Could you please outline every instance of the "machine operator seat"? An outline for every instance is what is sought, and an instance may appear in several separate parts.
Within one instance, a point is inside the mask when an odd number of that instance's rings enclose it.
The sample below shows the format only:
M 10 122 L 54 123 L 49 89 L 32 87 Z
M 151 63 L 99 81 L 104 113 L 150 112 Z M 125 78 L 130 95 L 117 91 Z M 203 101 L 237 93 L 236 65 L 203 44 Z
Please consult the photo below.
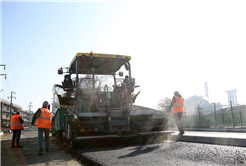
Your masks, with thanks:
M 121 86 L 114 86 L 113 93 L 113 95 L 116 100 L 115 106 L 118 107 L 116 106 L 120 106 L 120 103 L 122 94 L 122 90 Z
M 62 82 L 63 88 L 65 91 L 69 91 L 73 89 L 73 83 L 71 77 L 71 75 L 65 75 L 64 77 L 64 81 Z

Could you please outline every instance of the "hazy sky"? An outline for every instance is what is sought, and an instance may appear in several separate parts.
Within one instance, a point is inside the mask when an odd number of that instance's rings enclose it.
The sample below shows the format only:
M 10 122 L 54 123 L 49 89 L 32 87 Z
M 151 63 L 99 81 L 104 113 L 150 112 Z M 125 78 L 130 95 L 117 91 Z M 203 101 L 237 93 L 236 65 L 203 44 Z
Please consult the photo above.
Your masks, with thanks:
M 157 107 L 158 101 L 164 97 L 172 97 L 174 91 L 179 91 L 185 99 L 196 94 L 205 96 L 204 82 L 208 82 L 209 101 L 227 104 L 227 95 L 225 91 L 236 88 L 238 92 L 237 100 L 241 104 L 246 102 L 245 94 L 246 90 L 245 68 L 246 46 L 246 1 L 173 1 L 98 2 L 1 2 L 1 36 L 1 59 L 0 64 L 6 64 L 6 69 L 1 68 L 0 73 L 7 74 L 7 81 L 1 76 L 1 95 L 3 99 L 11 101 L 7 98 L 13 90 L 16 94 L 13 102 L 27 109 L 29 102 L 33 103 L 33 111 L 42 106 L 42 102 L 46 100 L 52 102 L 52 85 L 59 84 L 63 81 L 64 76 L 57 74 L 57 68 L 62 67 L 67 67 L 77 52 L 88 52 L 117 54 L 131 56 L 132 76 L 136 78 L 137 85 L 141 85 L 141 92 L 137 99 L 135 104 L 153 108 Z

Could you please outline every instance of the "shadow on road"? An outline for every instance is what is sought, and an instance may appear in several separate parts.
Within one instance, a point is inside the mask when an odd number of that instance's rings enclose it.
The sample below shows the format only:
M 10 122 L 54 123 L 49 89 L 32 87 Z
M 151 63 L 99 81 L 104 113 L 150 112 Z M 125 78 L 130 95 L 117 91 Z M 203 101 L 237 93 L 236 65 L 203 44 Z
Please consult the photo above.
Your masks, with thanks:
M 133 157 L 147 153 L 151 152 L 157 149 L 159 149 L 159 146 L 149 147 L 143 146 L 139 146 L 134 149 L 136 150 L 126 155 L 118 157 L 119 158 L 124 158 Z
M 130 137 L 112 138 L 99 138 L 95 139 L 85 140 L 76 141 L 75 145 L 76 149 L 83 149 L 84 152 L 95 151 L 101 150 L 105 150 L 105 148 L 123 148 L 129 146 L 147 145 L 150 144 L 163 143 L 163 141 L 168 139 L 168 136 L 166 135 L 154 135 L 152 136 L 140 136 Z

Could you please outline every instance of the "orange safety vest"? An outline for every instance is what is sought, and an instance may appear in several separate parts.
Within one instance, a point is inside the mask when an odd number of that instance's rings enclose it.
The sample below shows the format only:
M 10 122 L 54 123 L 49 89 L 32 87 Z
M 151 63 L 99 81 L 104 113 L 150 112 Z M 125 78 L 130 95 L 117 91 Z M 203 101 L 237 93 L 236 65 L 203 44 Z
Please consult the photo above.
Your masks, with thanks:
M 178 113 L 176 112 L 180 112 L 184 113 L 184 108 L 183 103 L 184 105 L 184 99 L 182 97 L 174 96 L 175 98 L 175 102 L 173 106 L 173 114 Z
M 40 111 L 41 109 L 41 113 L 39 117 L 37 118 L 36 125 L 37 128 L 43 128 L 50 129 L 52 128 L 51 121 L 51 115 L 50 111 L 46 108 L 41 108 Z
M 21 123 L 19 119 L 20 115 L 13 115 L 11 118 L 11 130 L 24 129 L 24 127 Z

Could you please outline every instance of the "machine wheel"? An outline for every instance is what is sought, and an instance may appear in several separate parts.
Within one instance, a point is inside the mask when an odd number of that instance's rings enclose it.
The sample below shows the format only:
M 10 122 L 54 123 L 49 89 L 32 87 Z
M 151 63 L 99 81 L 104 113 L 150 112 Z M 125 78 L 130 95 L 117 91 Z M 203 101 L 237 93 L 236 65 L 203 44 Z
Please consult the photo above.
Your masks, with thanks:
M 72 140 L 69 141 L 70 147 L 75 147 L 75 141 L 70 141 Z
M 56 134 L 56 138 L 58 139 L 62 139 L 62 133 L 59 131 L 57 131 Z
M 56 139 L 59 139 L 59 132 L 56 132 Z
M 54 132 L 52 132 L 52 137 L 56 137 L 56 133 Z
M 66 139 L 63 135 L 63 143 L 67 144 L 66 143 Z

